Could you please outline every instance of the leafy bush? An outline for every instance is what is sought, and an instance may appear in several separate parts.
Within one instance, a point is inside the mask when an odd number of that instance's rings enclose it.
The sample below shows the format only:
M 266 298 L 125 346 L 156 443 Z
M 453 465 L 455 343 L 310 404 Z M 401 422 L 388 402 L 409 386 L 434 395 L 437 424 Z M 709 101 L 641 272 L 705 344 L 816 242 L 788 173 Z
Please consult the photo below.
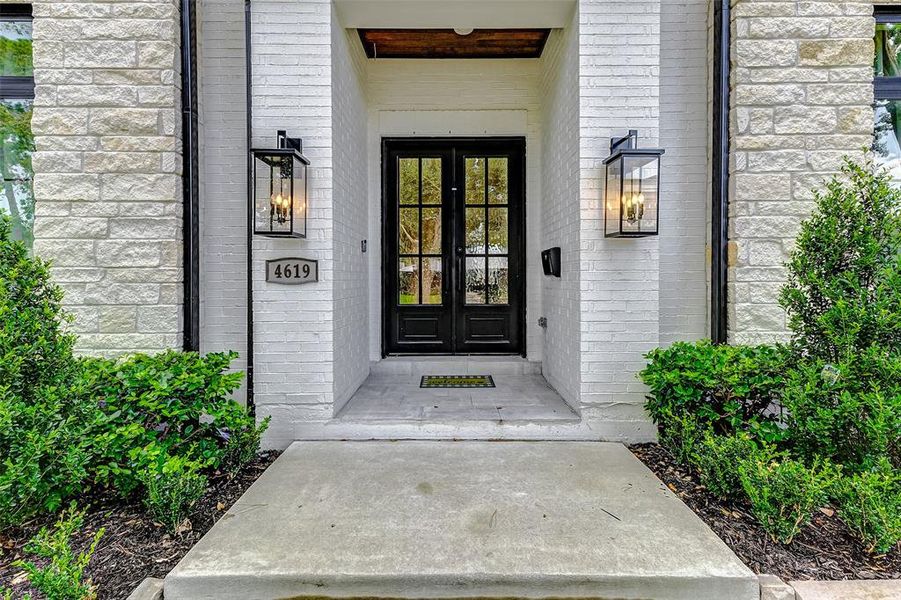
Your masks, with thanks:
M 802 463 L 788 458 L 771 461 L 765 456 L 756 454 L 738 463 L 738 471 L 742 487 L 751 505 L 752 512 L 773 540 L 789 544 L 810 518 L 814 510 L 827 502 L 827 492 L 838 478 L 840 470 L 827 461 L 815 461 L 810 469 Z
M 692 463 L 697 445 L 705 434 L 705 429 L 693 415 L 674 415 L 669 413 L 661 417 L 660 426 L 659 442 L 670 452 L 678 463 L 687 465 Z
M 84 581 L 84 571 L 96 549 L 98 543 L 104 532 L 103 528 L 95 533 L 92 543 L 86 551 L 76 555 L 70 545 L 70 540 L 75 533 L 82 528 L 84 514 L 76 511 L 74 506 L 62 514 L 52 530 L 45 527 L 25 546 L 25 550 L 50 561 L 45 565 L 40 567 L 30 562 L 20 561 L 15 564 L 25 570 L 32 585 L 50 600 L 92 600 L 97 597 L 89 580 Z
M 875 347 L 863 350 L 855 357 L 830 365 L 820 358 L 803 361 L 786 375 L 788 380 L 783 396 L 791 439 L 798 454 L 808 460 L 818 456 L 827 457 L 854 470 L 869 469 L 886 456 L 896 468 L 901 468 L 901 354 L 890 354 Z
M 187 517 L 189 511 L 196 501 L 203 496 L 207 485 L 207 478 L 200 473 L 203 464 L 177 456 L 169 456 L 153 467 L 145 469 L 139 476 L 146 489 L 143 501 L 152 517 L 171 533 L 175 533 Z
M 11 239 L 11 228 L 9 218 L 0 214 L 0 397 L 12 395 L 27 402 L 33 401 L 48 387 L 54 387 L 66 381 L 74 363 L 72 354 L 75 338 L 64 330 L 71 318 L 62 309 L 63 292 L 52 282 L 48 263 L 29 256 L 24 243 Z
M 0 458 L 0 529 L 45 510 L 56 511 L 66 498 L 81 490 L 92 458 L 91 435 L 102 418 L 96 406 L 73 379 L 77 363 L 72 354 L 74 337 L 64 331 L 70 317 L 61 309 L 62 292 L 51 280 L 47 263 L 29 256 L 22 242 L 11 239 L 8 219 L 0 215 Z
M 771 457 L 765 453 L 747 433 L 742 432 L 729 436 L 717 436 L 707 432 L 697 445 L 692 462 L 698 471 L 701 482 L 711 493 L 721 498 L 734 498 L 741 495 L 743 491 L 737 465 L 750 456 L 755 456 L 759 459 L 768 461 Z
M 193 353 L 168 351 L 153 356 L 137 355 L 118 362 L 95 359 L 88 370 L 98 397 L 109 417 L 109 428 L 99 437 L 98 446 L 103 451 L 95 472 L 99 481 L 111 485 L 123 494 L 131 493 L 139 484 L 139 473 L 166 456 L 180 456 L 216 467 L 223 461 L 228 434 L 232 428 L 254 427 L 253 419 L 246 410 L 228 397 L 240 384 L 242 373 L 227 373 L 226 369 L 237 355 L 233 353 L 211 353 L 203 356 Z
M 901 352 L 901 191 L 893 187 L 887 174 L 876 172 L 872 165 L 857 165 L 847 161 L 842 170 L 845 177 L 829 181 L 825 192 L 816 192 L 816 211 L 802 224 L 795 249 L 788 264 L 788 281 L 781 294 L 780 303 L 786 309 L 796 345 L 803 354 L 829 361 L 841 361 L 873 346 Z
M 860 537 L 868 547 L 869 552 L 888 552 L 901 541 L 901 474 L 888 463 L 884 462 L 872 470 L 844 477 L 833 487 L 832 494 L 838 505 L 840 516 Z
M 782 432 L 768 408 L 778 399 L 786 357 L 785 348 L 769 346 L 736 346 L 714 345 L 707 340 L 694 343 L 678 342 L 667 348 L 656 349 L 647 354 L 650 364 L 640 374 L 642 381 L 651 389 L 645 406 L 656 423 L 665 429 L 665 421 L 671 416 L 693 415 L 704 426 L 710 425 L 717 433 L 730 433 L 741 430 L 751 431 L 755 436 L 767 441 L 779 439 Z
M 230 475 L 234 475 L 255 458 L 259 450 L 263 433 L 267 430 L 272 417 L 265 418 L 258 426 L 253 416 L 248 413 L 244 408 L 235 403 L 229 403 L 220 407 L 212 416 L 219 435 L 226 439 L 219 466 L 227 471 Z

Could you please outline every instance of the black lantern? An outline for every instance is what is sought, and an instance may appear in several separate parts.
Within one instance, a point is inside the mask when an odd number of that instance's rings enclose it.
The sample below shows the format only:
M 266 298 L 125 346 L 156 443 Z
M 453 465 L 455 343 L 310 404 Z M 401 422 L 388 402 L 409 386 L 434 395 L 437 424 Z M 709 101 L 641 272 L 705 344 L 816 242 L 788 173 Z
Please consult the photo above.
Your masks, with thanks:
M 611 154 L 604 162 L 606 171 L 605 213 L 605 237 L 639 237 L 658 235 L 660 171 L 660 157 L 665 151 L 661 149 L 638 149 L 638 130 L 630 130 L 628 135 L 622 138 L 611 138 L 610 150 Z
M 253 174 L 251 206 L 254 217 L 254 234 L 275 237 L 288 237 L 305 238 L 307 231 L 307 168 L 309 161 L 302 155 L 302 141 L 298 138 L 288 138 L 284 130 L 278 130 L 277 135 L 277 149 L 252 149 L 253 163 Z

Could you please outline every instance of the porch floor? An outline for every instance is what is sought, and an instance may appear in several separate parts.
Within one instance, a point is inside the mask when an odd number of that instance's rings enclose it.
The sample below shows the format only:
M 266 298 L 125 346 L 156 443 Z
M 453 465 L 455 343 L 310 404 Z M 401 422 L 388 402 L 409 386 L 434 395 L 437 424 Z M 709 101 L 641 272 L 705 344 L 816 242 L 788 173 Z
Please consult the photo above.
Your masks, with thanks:
M 440 388 L 420 388 L 421 375 L 372 374 L 338 414 L 337 419 L 347 421 L 378 421 L 423 423 L 481 421 L 504 422 L 579 422 L 579 417 L 540 374 L 492 374 L 489 367 L 483 374 L 491 374 L 497 387 L 464 389 Z
M 678 600 L 758 600 L 758 579 L 701 520 L 621 444 L 593 442 L 295 442 L 191 550 L 165 580 L 165 600 L 328 598 L 436 599 L 441 598 L 600 598 Z

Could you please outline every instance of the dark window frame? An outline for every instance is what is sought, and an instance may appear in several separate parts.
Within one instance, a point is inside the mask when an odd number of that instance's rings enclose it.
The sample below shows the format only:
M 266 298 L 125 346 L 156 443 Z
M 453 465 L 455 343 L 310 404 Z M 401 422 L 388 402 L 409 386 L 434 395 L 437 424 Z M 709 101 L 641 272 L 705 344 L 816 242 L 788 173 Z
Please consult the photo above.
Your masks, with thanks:
M 34 100 L 35 94 L 35 84 L 33 76 L 0 76 L 0 87 L 2 100 Z M 0 4 L 0 20 L 5 21 L 32 22 L 33 18 L 32 6 L 28 4 Z
M 877 102 L 881 100 L 901 100 L 901 76 L 874 76 L 874 101 Z M 878 6 L 874 7 L 875 24 L 897 24 L 901 25 L 901 6 Z

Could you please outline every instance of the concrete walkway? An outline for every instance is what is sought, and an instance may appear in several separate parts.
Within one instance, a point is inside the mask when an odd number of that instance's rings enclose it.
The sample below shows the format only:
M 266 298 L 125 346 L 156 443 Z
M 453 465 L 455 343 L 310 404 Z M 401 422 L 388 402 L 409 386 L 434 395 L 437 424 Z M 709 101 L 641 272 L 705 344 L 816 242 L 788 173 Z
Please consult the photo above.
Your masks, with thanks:
M 301 442 L 293 444 L 188 554 L 165 580 L 165 600 L 313 598 L 572 598 L 756 600 L 759 596 L 757 579 L 712 532 L 622 445 L 586 442 Z

